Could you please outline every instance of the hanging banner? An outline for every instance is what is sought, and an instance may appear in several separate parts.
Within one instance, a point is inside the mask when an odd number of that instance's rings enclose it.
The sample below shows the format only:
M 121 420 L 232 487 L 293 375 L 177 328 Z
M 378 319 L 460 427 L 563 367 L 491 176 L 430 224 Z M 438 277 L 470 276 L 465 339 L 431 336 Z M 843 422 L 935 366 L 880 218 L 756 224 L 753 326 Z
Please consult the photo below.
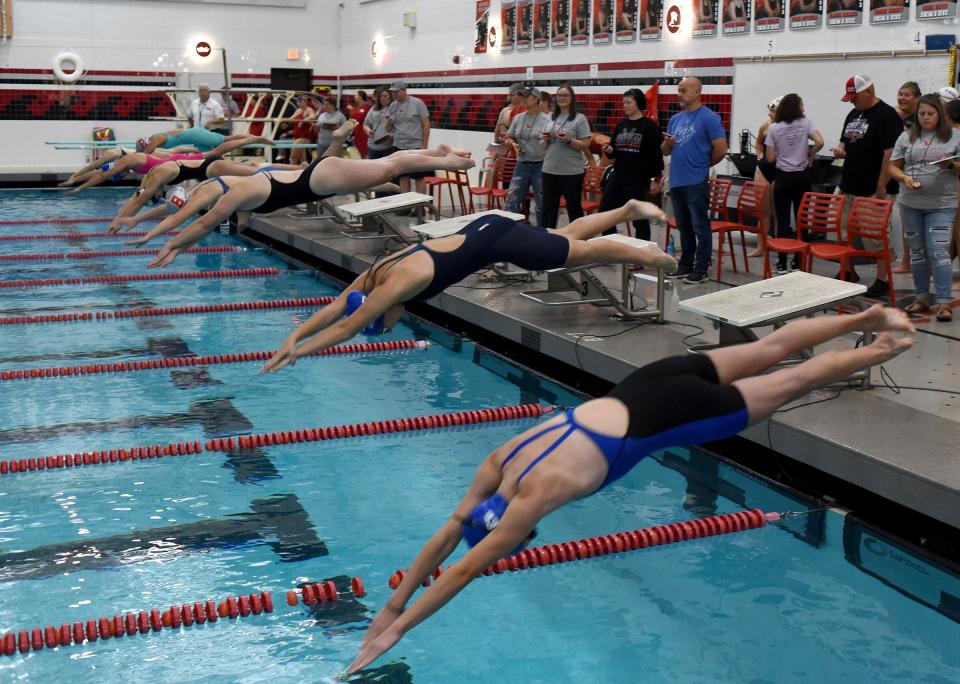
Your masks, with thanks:
M 641 0 L 640 19 L 640 29 L 639 38 L 641 41 L 646 40 L 660 40 L 662 36 L 663 0 Z
M 863 0 L 828 0 L 827 8 L 826 23 L 827 27 L 842 27 L 858 25 L 862 23 L 863 11 Z
M 695 19 L 692 34 L 695 38 L 716 36 L 718 32 L 719 14 L 719 5 L 717 0 L 693 0 L 693 10 Z
M 636 41 L 638 14 L 638 0 L 616 0 L 615 29 L 615 43 L 627 43 Z
M 752 6 L 749 0 L 723 0 L 722 17 L 722 35 L 744 35 L 749 33 L 750 29 L 751 15 Z
M 593 5 L 593 39 L 592 41 L 594 45 L 609 45 L 612 41 L 614 17 L 614 8 L 615 0 L 594 0 Z
M 823 0 L 790 0 L 790 20 L 789 24 L 791 30 L 802 30 L 822 27 L 823 7 Z
M 917 0 L 916 7 L 916 20 L 929 20 L 950 18 L 957 16 L 957 4 L 956 0 Z
M 550 7 L 551 29 L 551 38 L 550 45 L 554 48 L 561 48 L 567 46 L 569 37 L 569 23 L 570 9 L 569 0 L 551 0 Z
M 590 6 L 590 0 L 571 0 L 572 11 L 571 18 L 571 35 L 570 44 L 573 46 L 582 46 L 588 44 L 590 36 L 591 21 Z
M 516 0 L 502 0 L 501 9 L 501 26 L 502 30 L 501 51 L 506 52 L 513 51 L 515 46 L 516 34 Z
M 532 21 L 533 13 L 532 0 L 517 0 L 516 5 L 516 50 L 530 50 L 532 46 Z
M 754 9 L 754 33 L 783 31 L 785 27 L 786 9 L 784 0 L 755 0 Z
M 534 0 L 533 5 L 533 47 L 536 49 L 545 49 L 549 47 L 550 9 L 550 5 L 549 0 Z
M 899 22 L 903 22 L 908 20 L 909 12 L 909 0 L 871 0 L 870 5 L 870 23 L 875 24 Z
M 491 0 L 477 0 L 476 7 L 476 13 L 475 28 L 476 32 L 475 45 L 474 49 L 475 53 L 486 53 L 487 49 L 487 39 L 489 20 L 490 6 Z

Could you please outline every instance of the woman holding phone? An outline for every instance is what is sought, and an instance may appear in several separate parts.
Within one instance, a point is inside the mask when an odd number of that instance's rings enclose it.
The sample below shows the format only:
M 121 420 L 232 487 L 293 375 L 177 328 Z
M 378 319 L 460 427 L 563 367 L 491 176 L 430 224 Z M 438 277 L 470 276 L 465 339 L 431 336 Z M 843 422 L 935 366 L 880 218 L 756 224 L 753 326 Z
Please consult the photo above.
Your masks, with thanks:
M 585 165 L 584 152 L 590 148 L 590 126 L 583 114 L 577 111 L 574 90 L 567 84 L 563 84 L 558 88 L 553 108 L 551 125 L 541 134 L 540 144 L 545 150 L 542 178 L 544 207 L 542 228 L 556 228 L 561 196 L 565 199 L 569 223 L 583 216 L 581 200 Z

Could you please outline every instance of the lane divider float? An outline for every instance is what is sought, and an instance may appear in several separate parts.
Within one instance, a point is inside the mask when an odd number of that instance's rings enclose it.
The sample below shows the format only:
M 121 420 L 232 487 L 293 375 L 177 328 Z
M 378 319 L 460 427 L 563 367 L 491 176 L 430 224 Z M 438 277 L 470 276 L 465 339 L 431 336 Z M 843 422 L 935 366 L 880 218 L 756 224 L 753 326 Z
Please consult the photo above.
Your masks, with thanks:
M 109 373 L 115 373 L 247 362 L 266 361 L 274 355 L 275 351 L 257 351 L 215 355 L 167 358 L 70 366 L 35 368 L 0 372 L 0 381 L 8 381 L 60 377 L 75 377 Z M 426 349 L 430 343 L 420 340 L 399 340 L 381 342 L 348 344 L 333 347 L 308 355 L 312 357 L 318 357 L 345 354 L 362 354 L 413 349 Z
M 39 225 L 51 223 L 55 224 L 72 223 L 83 223 L 106 222 L 113 221 L 114 217 L 87 217 L 83 218 L 57 218 L 35 219 L 10 219 L 0 220 L 0 225 Z
M 0 288 L 25 288 L 72 285 L 105 284 L 110 284 L 130 282 L 212 278 L 227 278 L 273 276 L 278 275 L 280 271 L 276 268 L 255 268 L 208 271 L 168 272 L 126 275 L 41 279 L 0 281 Z
M 49 314 L 33 316 L 0 317 L 0 325 L 18 325 L 42 323 L 121 319 L 166 316 L 257 310 L 265 310 L 328 305 L 336 299 L 332 296 L 230 303 L 222 304 L 197 305 L 174 307 L 156 307 L 113 312 Z
M 0 235 L 0 242 L 5 241 L 59 240 L 107 239 L 112 238 L 144 237 L 149 233 L 145 231 L 127 231 L 129 232 L 117 233 L 98 232 L 94 233 L 63 233 L 41 234 L 22 234 Z M 170 231 L 164 235 L 178 235 L 181 231 Z
M 9 656 L 47 649 L 77 645 L 126 636 L 143 635 L 165 629 L 174 630 L 216 622 L 220 619 L 236 620 L 239 616 L 245 619 L 274 612 L 275 606 L 270 590 L 237 596 L 229 596 L 219 602 L 211 599 L 172 605 L 166 609 L 154 608 L 81 621 L 64 622 L 58 627 L 50 623 L 44 628 L 39 627 L 6 633 L 0 640 L 0 654 Z M 295 607 L 302 603 L 308 607 L 318 603 L 339 601 L 343 596 L 360 599 L 367 595 L 361 577 L 352 577 L 348 591 L 339 592 L 333 581 L 303 585 L 300 589 L 287 591 L 286 606 Z
M 515 406 L 470 410 L 443 414 L 367 422 L 363 423 L 245 435 L 237 435 L 209 440 L 204 444 L 197 440 L 134 447 L 15 459 L 0 460 L 0 475 L 34 472 L 57 469 L 195 454 L 218 451 L 229 452 L 250 448 L 330 440 L 381 434 L 398 433 L 504 421 L 525 418 L 536 418 L 554 411 L 556 407 L 537 404 L 525 404 Z
M 0 261 L 39 261 L 62 260 L 77 260 L 107 257 L 150 256 L 159 254 L 161 250 L 135 250 L 116 250 L 81 252 L 53 253 L 32 253 L 0 255 Z M 220 245 L 214 246 L 193 247 L 182 251 L 182 253 L 197 254 L 232 253 L 246 251 L 246 247 Z
M 540 566 L 569 562 L 667 544 L 763 527 L 768 522 L 780 521 L 783 516 L 779 513 L 765 513 L 757 508 L 746 511 L 724 514 L 663 525 L 525 549 L 519 553 L 502 559 L 484 570 L 481 575 L 501 574 L 508 570 L 512 572 L 531 569 Z M 407 570 L 399 569 L 388 580 L 389 587 L 396 590 L 406 575 Z M 431 576 L 436 580 L 445 570 L 440 565 Z M 429 576 L 421 585 L 428 586 L 430 582 Z

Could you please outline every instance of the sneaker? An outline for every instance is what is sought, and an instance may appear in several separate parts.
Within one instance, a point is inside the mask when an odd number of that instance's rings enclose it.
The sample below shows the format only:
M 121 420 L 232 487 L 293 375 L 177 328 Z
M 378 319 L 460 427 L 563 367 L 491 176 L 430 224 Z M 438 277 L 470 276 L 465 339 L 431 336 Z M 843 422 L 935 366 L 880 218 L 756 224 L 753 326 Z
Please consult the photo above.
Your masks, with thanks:
M 799 255 L 794 255 L 791 261 L 789 268 L 790 272 L 801 270 Z
M 786 263 L 780 263 L 778 262 L 775 267 L 775 271 L 777 275 L 783 275 L 789 273 L 789 270 Z
M 875 280 L 868 288 L 864 294 L 866 296 L 873 298 L 884 298 L 888 296 L 889 292 L 888 282 L 880 280 Z
M 679 266 L 676 271 L 666 274 L 667 278 L 681 279 L 689 277 L 692 273 L 691 267 Z
M 684 282 L 690 284 L 699 284 L 707 282 L 707 277 L 706 273 L 700 272 L 691 272 L 684 280 Z

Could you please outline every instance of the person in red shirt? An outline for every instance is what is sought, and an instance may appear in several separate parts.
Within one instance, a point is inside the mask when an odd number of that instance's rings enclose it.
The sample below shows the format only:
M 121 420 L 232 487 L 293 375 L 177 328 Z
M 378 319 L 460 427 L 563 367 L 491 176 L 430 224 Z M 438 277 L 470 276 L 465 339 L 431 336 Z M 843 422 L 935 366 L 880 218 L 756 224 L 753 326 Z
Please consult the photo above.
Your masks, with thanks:
M 368 138 L 363 123 L 366 116 L 371 107 L 371 104 L 364 90 L 359 90 L 354 98 L 353 118 L 357 121 L 358 125 L 354 130 L 354 143 L 358 151 L 363 158 L 368 158 Z

